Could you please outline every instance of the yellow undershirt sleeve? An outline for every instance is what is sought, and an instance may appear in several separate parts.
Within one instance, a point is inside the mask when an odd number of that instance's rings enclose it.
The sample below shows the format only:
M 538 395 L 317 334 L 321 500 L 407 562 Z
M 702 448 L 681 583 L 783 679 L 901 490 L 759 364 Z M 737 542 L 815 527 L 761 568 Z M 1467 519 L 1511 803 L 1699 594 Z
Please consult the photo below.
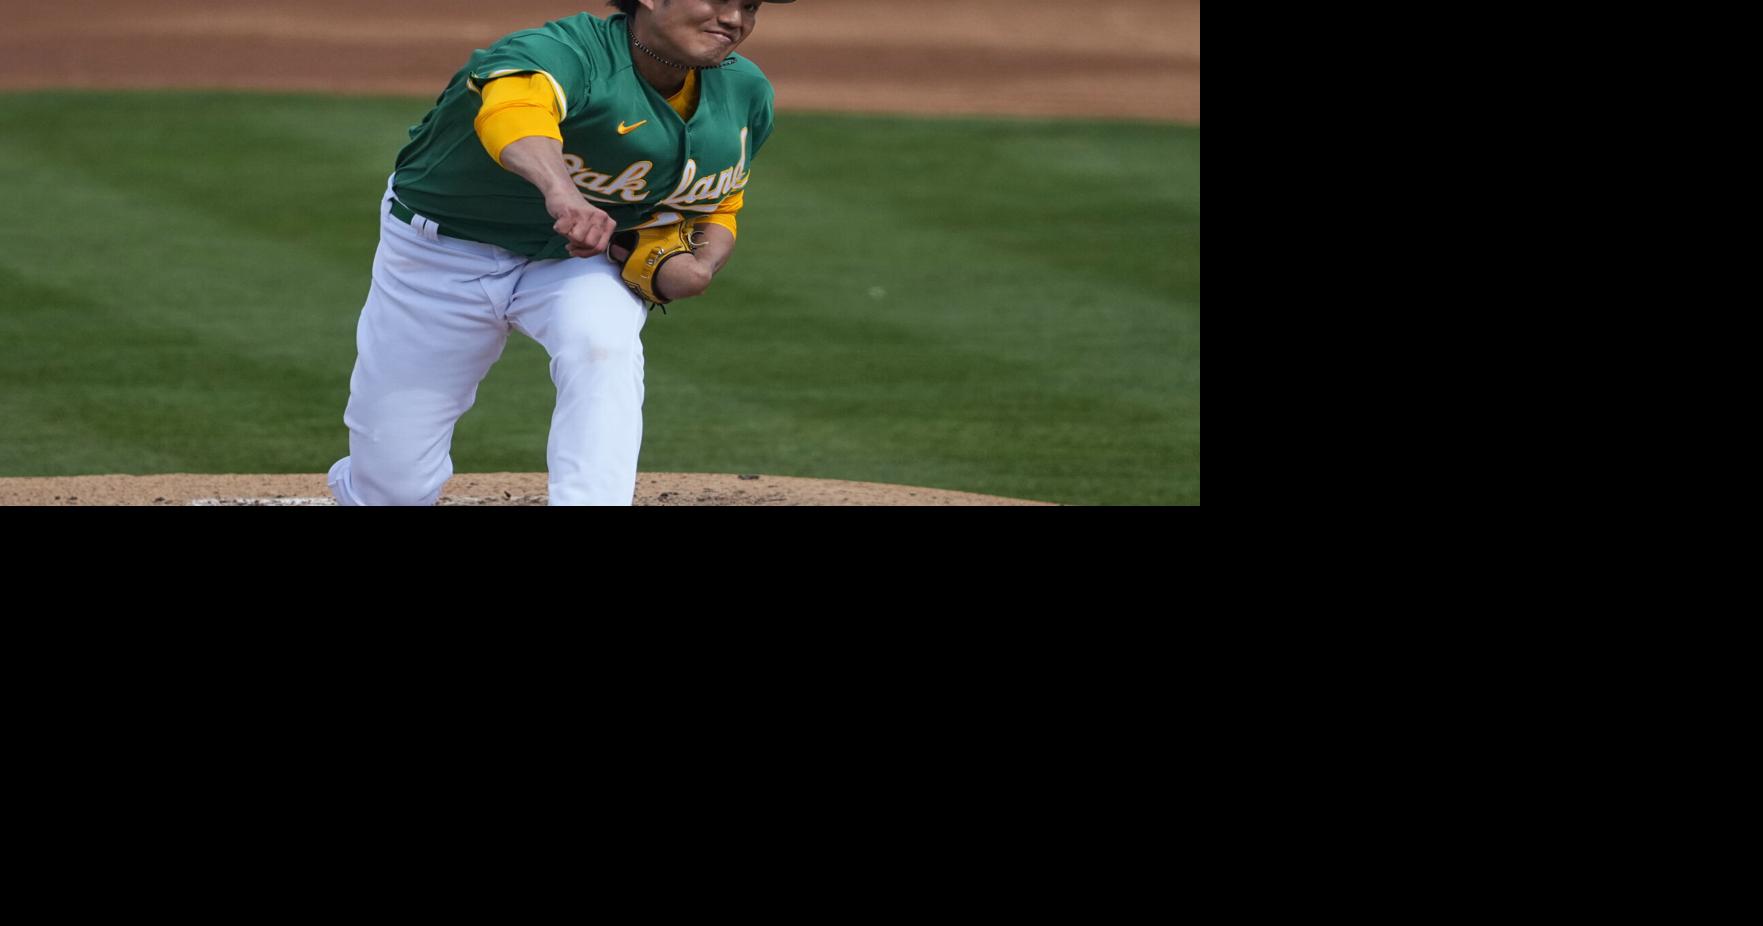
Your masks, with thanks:
M 554 87 L 545 75 L 533 73 L 507 76 L 490 81 L 480 90 L 483 102 L 474 123 L 475 130 L 486 151 L 501 165 L 501 154 L 508 144 L 525 137 L 543 136 L 562 141 L 560 126 L 562 114 Z
M 744 190 L 727 196 L 719 205 L 715 212 L 703 217 L 699 222 L 707 222 L 721 226 L 727 229 L 733 237 L 738 237 L 736 215 L 744 204 Z

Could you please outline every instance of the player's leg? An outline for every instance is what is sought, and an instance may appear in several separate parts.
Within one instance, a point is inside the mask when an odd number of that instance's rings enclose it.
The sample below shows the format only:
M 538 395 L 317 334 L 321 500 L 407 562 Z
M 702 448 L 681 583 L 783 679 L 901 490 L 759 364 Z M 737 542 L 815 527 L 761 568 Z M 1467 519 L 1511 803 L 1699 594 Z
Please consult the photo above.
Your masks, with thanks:
M 522 276 L 510 306 L 509 321 L 544 346 L 551 358 L 550 371 L 558 393 L 548 444 L 549 497 L 551 505 L 630 505 L 633 501 L 642 431 L 644 359 L 640 334 L 649 313 L 646 307 L 620 280 L 618 268 L 602 257 L 533 262 Z
M 478 386 L 505 346 L 508 329 L 498 310 L 497 288 L 510 289 L 521 261 L 501 250 L 435 235 L 432 226 L 414 227 L 389 216 L 382 218 L 381 241 L 374 260 L 372 285 L 357 330 L 358 352 L 345 419 L 350 432 L 350 454 L 332 466 L 327 481 L 341 505 L 433 505 L 453 470 L 449 449 L 457 420 L 474 404 Z

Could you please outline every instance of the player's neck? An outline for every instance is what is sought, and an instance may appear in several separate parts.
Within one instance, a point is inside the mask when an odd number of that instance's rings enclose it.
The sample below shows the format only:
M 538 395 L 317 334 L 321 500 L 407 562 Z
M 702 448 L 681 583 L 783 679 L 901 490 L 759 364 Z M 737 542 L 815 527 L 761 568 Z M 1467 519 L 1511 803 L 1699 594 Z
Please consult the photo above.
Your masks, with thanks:
M 633 64 L 639 74 L 665 97 L 672 96 L 683 87 L 689 69 L 658 57 L 653 50 L 654 46 L 642 38 L 642 32 L 634 22 L 628 21 L 632 42 L 631 52 Z
M 684 85 L 687 72 L 670 68 L 658 62 L 651 61 L 647 66 L 641 59 L 633 59 L 639 74 L 664 97 L 670 97 L 678 92 Z

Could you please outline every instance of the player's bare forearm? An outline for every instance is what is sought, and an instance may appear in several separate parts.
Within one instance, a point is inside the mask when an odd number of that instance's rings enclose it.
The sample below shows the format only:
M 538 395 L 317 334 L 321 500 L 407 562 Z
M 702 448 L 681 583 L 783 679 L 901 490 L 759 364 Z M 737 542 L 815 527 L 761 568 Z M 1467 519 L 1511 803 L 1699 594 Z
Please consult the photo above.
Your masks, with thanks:
M 585 200 L 576 186 L 563 157 L 561 142 L 545 136 L 529 136 L 508 144 L 501 152 L 501 166 L 533 184 L 544 196 L 548 212 L 555 219 L 554 230 L 569 240 L 569 254 L 578 257 L 595 256 L 605 251 L 616 224 L 611 217 Z
M 657 278 L 657 286 L 670 300 L 700 296 L 707 291 L 714 276 L 723 269 L 732 255 L 736 239 L 727 229 L 719 225 L 704 223 L 697 228 L 698 246 L 693 253 L 680 255 L 664 264 Z
M 510 143 L 501 151 L 501 163 L 504 168 L 520 176 L 540 189 L 547 199 L 568 194 L 579 195 L 563 158 L 562 145 L 555 139 L 542 136 L 530 136 Z

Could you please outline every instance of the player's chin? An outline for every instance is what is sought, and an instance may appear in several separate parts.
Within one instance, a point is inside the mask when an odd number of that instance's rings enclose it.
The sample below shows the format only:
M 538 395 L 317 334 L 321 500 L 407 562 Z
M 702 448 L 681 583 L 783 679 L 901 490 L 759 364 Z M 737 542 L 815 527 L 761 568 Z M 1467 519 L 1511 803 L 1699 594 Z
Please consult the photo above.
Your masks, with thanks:
M 705 67 L 714 67 L 720 65 L 726 58 L 734 53 L 741 43 L 739 41 L 729 42 L 713 37 L 704 45 L 698 66 Z

